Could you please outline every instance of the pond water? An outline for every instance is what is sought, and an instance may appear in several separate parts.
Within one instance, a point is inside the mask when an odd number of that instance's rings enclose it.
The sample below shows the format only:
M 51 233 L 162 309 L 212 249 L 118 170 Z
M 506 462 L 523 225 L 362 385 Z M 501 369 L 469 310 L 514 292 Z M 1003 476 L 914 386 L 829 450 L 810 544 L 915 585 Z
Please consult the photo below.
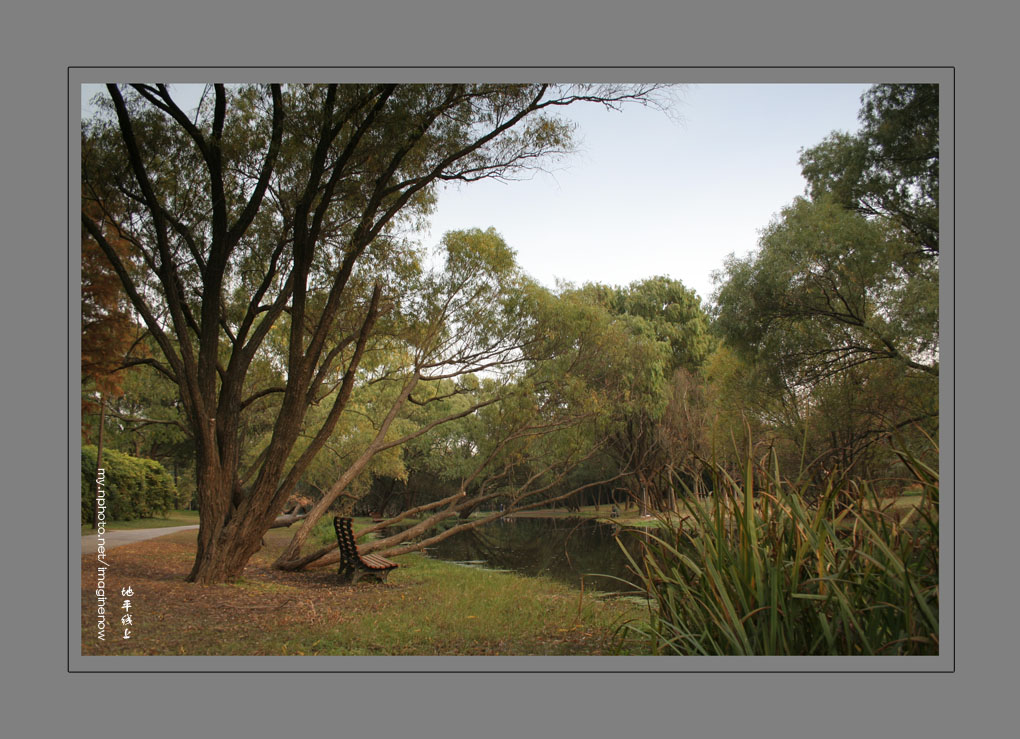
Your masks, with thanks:
M 496 521 L 452 536 L 427 549 L 426 554 L 433 558 L 497 570 L 508 570 L 531 576 L 544 575 L 579 588 L 583 577 L 585 590 L 594 589 L 609 593 L 633 592 L 634 588 L 612 577 L 633 581 L 635 576 L 627 570 L 628 563 L 616 539 L 616 533 L 636 561 L 640 561 L 642 535 L 607 524 L 585 519 L 549 518 L 519 518 Z

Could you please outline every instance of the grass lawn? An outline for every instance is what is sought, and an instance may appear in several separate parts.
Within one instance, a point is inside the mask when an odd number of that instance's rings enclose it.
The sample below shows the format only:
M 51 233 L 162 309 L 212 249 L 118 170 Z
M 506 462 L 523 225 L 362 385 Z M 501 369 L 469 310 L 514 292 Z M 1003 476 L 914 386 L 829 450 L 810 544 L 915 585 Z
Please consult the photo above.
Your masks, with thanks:
M 252 558 L 240 582 L 204 587 L 183 582 L 193 560 L 196 534 L 190 531 L 119 547 L 109 552 L 106 588 L 112 617 L 105 642 L 96 639 L 95 561 L 85 557 L 82 566 L 82 654 L 208 655 L 563 655 L 632 653 L 643 650 L 642 644 L 620 643 L 616 629 L 622 622 L 643 617 L 646 608 L 628 599 L 601 599 L 547 579 L 469 568 L 412 554 L 396 558 L 401 565 L 384 584 L 363 580 L 355 586 L 340 583 L 332 566 L 291 574 L 270 569 L 270 564 L 292 535 L 283 529 L 267 532 L 265 547 Z M 120 590 L 129 586 L 133 589 L 131 638 L 124 641 Z
M 565 508 L 537 509 L 522 512 L 514 515 L 521 518 L 587 518 L 605 521 L 612 521 L 629 528 L 655 528 L 659 526 L 662 514 L 643 517 L 639 516 L 639 508 L 633 505 L 629 510 L 619 506 L 619 517 L 610 519 L 611 506 L 602 505 L 597 509 L 593 506 L 582 506 L 579 511 L 569 511 Z M 921 488 L 906 489 L 894 497 L 880 499 L 880 506 L 892 518 L 901 519 L 912 509 L 919 507 L 924 499 Z M 669 515 L 674 522 L 686 517 L 688 526 L 694 526 L 694 517 L 683 501 L 678 501 L 678 511 Z M 869 499 L 864 502 L 865 508 L 875 508 L 873 501 Z M 711 498 L 706 498 L 701 501 L 707 505 L 711 505 Z
M 593 506 L 583 506 L 578 510 L 570 511 L 564 508 L 542 509 L 533 509 L 514 514 L 517 518 L 576 518 L 595 519 L 614 522 L 629 527 L 646 527 L 658 525 L 658 519 L 653 515 L 642 518 L 639 514 L 639 507 L 633 506 L 629 510 L 619 506 L 619 517 L 611 518 L 612 505 L 602 505 L 597 509 Z M 680 503 L 680 515 L 686 515 L 688 510 Z
M 924 498 L 922 489 L 911 489 L 903 491 L 894 497 L 885 498 L 881 499 L 881 504 L 883 508 L 889 507 L 898 508 L 917 507 L 923 500 Z M 871 500 L 866 502 L 869 507 L 873 507 Z
M 184 510 L 175 510 L 167 513 L 165 518 L 161 517 L 146 518 L 127 521 L 107 521 L 105 527 L 110 530 L 127 530 L 170 527 L 199 524 L 198 511 Z M 95 533 L 90 523 L 81 525 L 81 532 L 83 536 Z

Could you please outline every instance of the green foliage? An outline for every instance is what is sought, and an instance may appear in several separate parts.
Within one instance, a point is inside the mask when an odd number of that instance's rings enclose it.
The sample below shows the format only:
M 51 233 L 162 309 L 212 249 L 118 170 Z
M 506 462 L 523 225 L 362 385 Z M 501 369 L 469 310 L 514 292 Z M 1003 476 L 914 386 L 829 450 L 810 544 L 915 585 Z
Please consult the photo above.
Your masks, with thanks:
M 404 460 L 409 455 L 418 471 L 428 471 L 449 478 L 470 473 L 471 427 L 478 423 L 470 417 L 456 418 L 475 406 L 515 392 L 510 387 L 548 357 L 530 342 L 535 326 L 535 305 L 540 288 L 524 275 L 516 263 L 514 252 L 494 230 L 471 229 L 444 234 L 441 249 L 442 265 L 408 274 L 394 292 L 393 308 L 362 366 L 366 381 L 356 384 L 341 423 L 307 471 L 304 480 L 322 489 L 330 487 L 373 442 L 383 445 L 345 491 L 347 496 L 362 497 L 370 493 L 373 477 L 407 483 L 410 472 Z M 310 408 L 306 421 L 308 428 L 319 427 L 331 403 L 324 402 Z M 381 438 L 376 438 L 391 413 L 397 413 Z M 433 424 L 436 429 L 423 438 L 413 436 Z M 297 441 L 294 454 L 304 451 L 305 440 Z M 485 381 L 480 381 L 473 369 L 485 370 Z
M 577 322 L 576 335 L 592 334 L 600 338 L 593 361 L 593 376 L 614 389 L 599 410 L 600 426 L 609 441 L 607 448 L 618 471 L 627 475 L 634 493 L 647 502 L 649 496 L 662 507 L 670 498 L 669 470 L 700 441 L 699 415 L 700 391 L 697 378 L 713 345 L 708 319 L 697 296 L 679 281 L 664 277 L 654 277 L 622 287 L 587 284 L 580 288 L 565 290 L 560 298 L 588 323 Z
M 813 200 L 828 192 L 843 206 L 867 216 L 881 216 L 895 223 L 904 237 L 930 256 L 937 255 L 939 248 L 939 89 L 937 85 L 914 85 L 884 84 L 874 86 L 862 96 L 861 129 L 857 134 L 834 133 L 820 144 L 803 152 L 800 161 Z
M 323 516 L 316 524 L 309 536 L 309 540 L 316 545 L 321 547 L 336 544 L 336 535 L 332 520 L 332 516 Z
M 757 358 L 771 357 L 773 378 L 781 384 L 812 383 L 864 362 L 891 360 L 932 375 L 938 375 L 938 88 L 930 85 L 878 85 L 865 94 L 861 113 L 862 129 L 857 135 L 838 133 L 802 154 L 801 162 L 812 200 L 798 199 L 763 231 L 758 252 L 744 259 L 729 259 L 716 298 L 717 329 L 730 345 Z
M 180 498 L 169 473 L 157 461 L 135 457 L 109 449 L 103 449 L 104 484 L 107 520 L 128 520 L 162 515 L 181 506 L 184 502 Z M 82 472 L 81 485 L 81 509 L 82 523 L 90 522 L 97 493 L 97 447 L 83 445 L 81 455 Z
M 701 307 L 700 300 L 694 292 L 683 285 L 681 281 L 662 276 L 658 276 L 632 283 L 626 288 L 617 288 L 611 302 L 611 309 L 614 314 L 627 317 L 636 331 L 650 336 L 668 346 L 671 370 L 681 368 L 696 372 L 702 365 L 711 347 L 708 317 Z
M 714 469 L 716 493 L 711 503 L 687 503 L 694 517 L 678 526 L 666 519 L 661 534 L 652 538 L 643 560 L 630 560 L 650 601 L 649 621 L 638 630 L 652 641 L 658 653 L 725 655 L 898 655 L 938 653 L 938 473 L 906 454 L 904 460 L 924 488 L 916 507 L 900 518 L 890 505 L 881 502 L 871 484 L 862 480 L 829 487 L 814 507 L 806 505 L 803 485 L 782 479 L 776 464 L 769 474 L 748 462 L 743 479 L 734 479 L 718 467 Z
M 234 503 L 243 521 L 227 530 L 256 541 L 258 529 L 297 483 L 335 479 L 330 495 L 355 482 L 367 488 L 366 462 L 377 452 L 376 472 L 402 478 L 399 450 L 384 454 L 416 431 L 388 411 L 430 395 L 420 385 L 484 370 L 509 383 L 527 372 L 534 326 L 529 317 L 538 287 L 515 267 L 513 253 L 493 231 L 456 232 L 446 237 L 444 268 L 426 271 L 422 254 L 410 237 L 430 213 L 443 183 L 515 179 L 572 150 L 573 125 L 556 116 L 563 106 L 592 101 L 614 108 L 630 101 L 651 102 L 657 86 L 535 84 L 211 85 L 196 110 L 181 110 L 165 84 L 108 85 L 106 105 L 82 125 L 82 225 L 112 263 L 127 296 L 163 356 L 146 360 L 178 386 L 182 424 L 193 438 L 197 497 L 205 511 Z M 221 538 L 222 516 L 204 516 L 193 580 L 209 583 L 241 568 L 250 548 Z M 337 449 L 331 465 L 309 468 L 328 441 Z M 131 254 L 119 258 L 107 233 L 122 237 Z M 359 446 L 362 450 L 337 479 L 335 472 Z M 359 412 L 365 423 L 350 421 Z
M 181 468 L 191 466 L 194 458 L 194 444 L 186 428 L 178 387 L 164 375 L 150 367 L 143 365 L 122 374 L 123 396 L 109 399 L 105 426 L 107 443 L 114 449 L 131 449 L 135 455 L 159 460 L 167 466 L 174 462 Z M 141 342 L 145 352 L 151 355 L 156 350 L 151 341 Z
M 810 383 L 866 361 L 891 360 L 936 375 L 938 363 L 938 265 L 909 252 L 895 231 L 844 208 L 826 197 L 818 201 L 796 200 L 763 232 L 760 250 L 744 259 L 731 258 L 726 265 L 726 280 L 717 293 L 717 328 L 729 344 L 756 357 L 773 357 L 776 376 L 797 383 Z
M 565 290 L 556 295 L 524 280 L 514 287 L 517 272 L 504 268 L 494 275 L 502 284 L 498 292 L 482 285 L 491 299 L 468 303 L 470 309 L 482 316 L 467 316 L 457 326 L 489 324 L 479 333 L 511 337 L 515 360 L 505 363 L 512 372 L 468 374 L 418 385 L 404 418 L 422 428 L 431 418 L 442 417 L 490 400 L 498 400 L 441 426 L 403 447 L 407 479 L 392 475 L 390 483 L 372 486 L 373 499 L 387 502 L 395 494 L 418 504 L 449 496 L 463 484 L 468 495 L 487 502 L 495 496 L 508 505 L 557 496 L 584 485 L 615 477 L 618 471 L 602 451 L 608 438 L 627 418 L 659 403 L 672 354 L 668 342 L 657 339 L 651 322 L 638 318 L 641 326 L 613 313 L 595 286 Z M 493 249 L 471 249 L 471 269 L 453 269 L 447 276 L 465 284 L 469 275 L 485 275 L 507 257 L 507 250 L 492 232 L 473 231 L 447 235 L 446 246 L 461 249 L 466 241 Z M 473 339 L 476 351 L 487 344 Z
M 718 422 L 714 442 L 725 449 L 727 437 L 758 439 L 780 453 L 785 465 L 819 461 L 819 467 L 840 468 L 870 477 L 877 467 L 891 473 L 897 460 L 877 442 L 916 425 L 923 429 L 910 442 L 930 461 L 924 438 L 938 433 L 939 323 L 938 196 L 938 87 L 929 85 L 877 85 L 863 95 L 858 134 L 837 133 L 802 154 L 801 163 L 811 199 L 797 198 L 762 231 L 758 251 L 744 258 L 731 257 L 719 277 L 714 309 L 714 329 L 727 347 L 711 361 L 711 407 Z

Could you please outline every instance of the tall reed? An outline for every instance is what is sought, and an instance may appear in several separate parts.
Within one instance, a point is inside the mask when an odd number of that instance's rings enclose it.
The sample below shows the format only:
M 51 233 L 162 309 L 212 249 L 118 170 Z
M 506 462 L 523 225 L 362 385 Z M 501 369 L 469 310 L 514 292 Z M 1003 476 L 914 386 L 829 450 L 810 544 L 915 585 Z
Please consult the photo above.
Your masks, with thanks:
M 938 606 L 938 472 L 915 458 L 900 455 L 923 489 L 918 504 L 904 515 L 890 503 L 880 500 L 870 482 L 830 480 L 822 492 L 812 497 L 807 483 L 783 480 L 773 456 L 767 473 L 748 464 L 741 481 L 713 464 L 714 492 L 704 503 L 688 492 L 689 517 L 680 521 L 663 516 L 658 535 L 647 535 L 644 555 L 639 560 L 624 551 L 638 580 L 637 586 L 649 596 L 648 623 L 628 626 L 651 641 L 655 653 L 717 655 L 890 655 L 938 654 L 939 641 Z

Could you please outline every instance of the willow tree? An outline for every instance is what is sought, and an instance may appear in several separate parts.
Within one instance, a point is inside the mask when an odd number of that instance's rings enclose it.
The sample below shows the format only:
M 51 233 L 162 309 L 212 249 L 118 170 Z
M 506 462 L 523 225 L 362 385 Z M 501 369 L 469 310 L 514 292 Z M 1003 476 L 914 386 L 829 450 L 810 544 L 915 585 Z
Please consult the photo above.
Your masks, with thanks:
M 911 244 L 922 258 L 936 259 L 939 251 L 939 86 L 932 84 L 879 84 L 864 92 L 859 118 L 862 128 L 855 134 L 834 132 L 819 144 L 802 152 L 800 162 L 812 200 L 828 193 L 842 206 L 869 218 L 880 218 L 896 225 L 904 242 Z
M 682 411 L 695 387 L 694 376 L 704 363 L 711 346 L 708 317 L 702 308 L 698 297 L 679 280 L 658 276 L 634 282 L 624 288 L 588 284 L 579 291 L 600 304 L 632 339 L 633 352 L 641 352 L 638 360 L 625 369 L 630 390 L 619 408 L 610 451 L 620 468 L 626 472 L 632 497 L 639 502 L 641 515 L 647 515 L 653 502 L 659 509 L 675 505 L 669 472 L 679 465 L 678 455 L 684 453 L 682 439 L 690 429 Z
M 799 441 L 814 433 L 825 454 L 846 470 L 875 439 L 921 422 L 929 434 L 937 433 L 939 363 L 939 170 L 938 87 L 931 85 L 876 85 L 862 96 L 861 130 L 855 134 L 836 133 L 801 154 L 801 163 L 810 198 L 797 198 L 763 230 L 757 252 L 727 262 L 716 297 L 716 327 L 729 345 L 750 363 L 761 382 L 759 393 L 788 398 L 796 411 Z
M 472 85 L 404 85 L 212 86 L 195 111 L 185 111 L 165 84 L 136 84 L 124 89 L 110 84 L 103 110 L 82 124 L 82 225 L 106 255 L 161 355 L 144 361 L 178 385 L 187 424 L 195 439 L 197 491 L 201 521 L 195 563 L 187 579 L 201 583 L 216 583 L 239 574 L 316 454 L 336 429 L 378 319 L 384 314 L 392 273 L 417 257 L 400 236 L 429 213 L 439 183 L 513 178 L 570 150 L 570 127 L 549 114 L 557 108 L 584 100 L 616 107 L 629 100 L 648 101 L 654 89 L 628 86 Z M 269 442 L 251 474 L 241 468 L 243 414 L 271 394 L 281 398 Z M 254 387 L 247 376 L 272 332 L 284 332 L 287 346 L 280 386 Z M 335 387 L 328 412 L 300 454 L 292 454 L 309 409 Z M 108 236 L 111 232 L 127 242 L 145 271 L 131 270 Z
M 383 388 L 363 414 L 370 422 L 370 440 L 357 445 L 357 453 L 337 474 L 274 564 L 288 570 L 305 561 L 299 552 L 319 519 L 378 455 L 424 435 L 439 426 L 475 413 L 512 395 L 520 378 L 534 374 L 534 368 L 553 359 L 557 350 L 539 339 L 546 330 L 537 310 L 544 291 L 517 266 L 514 253 L 493 229 L 448 232 L 443 238 L 437 266 L 403 279 L 389 315 L 389 330 L 380 331 L 376 359 L 362 385 L 377 385 Z M 443 384 L 475 377 L 480 372 L 489 379 L 483 392 L 470 392 L 470 402 L 435 415 L 419 424 L 407 424 L 406 409 L 434 404 L 451 395 L 468 396 L 470 385 L 455 382 L 451 389 Z
M 633 473 L 625 466 L 608 466 L 598 471 L 587 466 L 608 454 L 616 432 L 631 410 L 633 397 L 648 390 L 647 375 L 656 371 L 648 361 L 658 350 L 654 338 L 635 332 L 589 293 L 567 290 L 558 296 L 540 288 L 526 291 L 523 302 L 535 320 L 526 323 L 527 351 L 504 378 L 486 376 L 456 399 L 461 404 L 478 406 L 478 411 L 438 430 L 432 450 L 444 474 L 457 482 L 441 496 L 413 507 L 358 533 L 359 538 L 412 517 L 419 518 L 408 528 L 362 544 L 362 553 L 378 552 L 394 556 L 428 547 L 446 538 L 516 513 L 570 500 L 587 490 L 613 483 Z M 279 565 L 289 569 L 331 564 L 340 558 L 333 543 Z M 484 402 L 495 395 L 499 403 Z

